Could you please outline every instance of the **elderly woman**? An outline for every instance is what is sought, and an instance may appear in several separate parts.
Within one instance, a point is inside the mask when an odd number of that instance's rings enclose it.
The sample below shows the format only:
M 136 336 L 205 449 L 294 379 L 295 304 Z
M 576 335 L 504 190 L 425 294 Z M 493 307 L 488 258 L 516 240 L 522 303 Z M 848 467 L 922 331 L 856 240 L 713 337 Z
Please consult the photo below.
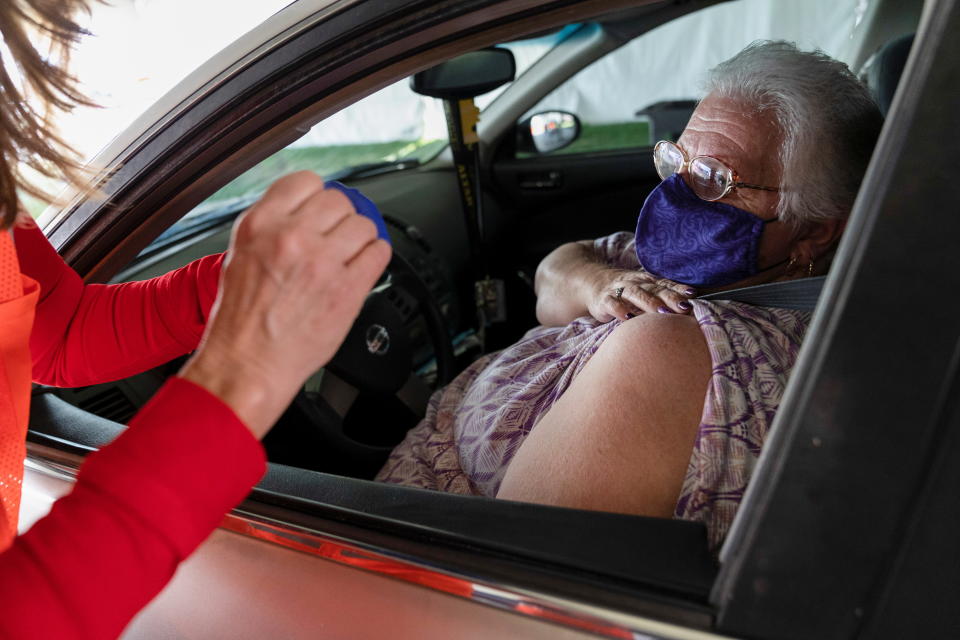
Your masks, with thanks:
M 714 549 L 729 527 L 771 423 L 810 318 L 809 312 L 689 299 L 695 290 L 716 291 L 824 274 L 854 200 L 882 120 L 867 91 L 842 63 L 784 42 L 760 42 L 750 46 L 709 73 L 707 92 L 677 143 L 659 142 L 653 156 L 662 181 L 641 207 L 636 232 L 560 246 L 541 263 L 536 276 L 538 326 L 510 349 L 481 358 L 433 398 L 426 418 L 399 444 L 378 476 L 380 480 L 446 491 L 589 509 L 704 521 Z

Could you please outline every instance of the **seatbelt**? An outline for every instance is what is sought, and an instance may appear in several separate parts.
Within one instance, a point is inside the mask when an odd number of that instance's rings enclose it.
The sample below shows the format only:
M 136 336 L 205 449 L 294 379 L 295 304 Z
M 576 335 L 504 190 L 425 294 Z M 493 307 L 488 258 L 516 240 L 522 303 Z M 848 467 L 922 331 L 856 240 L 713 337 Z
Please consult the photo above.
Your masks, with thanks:
M 709 300 L 727 300 L 759 306 L 782 308 L 805 311 L 813 311 L 820 295 L 826 276 L 818 276 L 781 282 L 770 283 L 746 287 L 699 296 L 698 299 Z

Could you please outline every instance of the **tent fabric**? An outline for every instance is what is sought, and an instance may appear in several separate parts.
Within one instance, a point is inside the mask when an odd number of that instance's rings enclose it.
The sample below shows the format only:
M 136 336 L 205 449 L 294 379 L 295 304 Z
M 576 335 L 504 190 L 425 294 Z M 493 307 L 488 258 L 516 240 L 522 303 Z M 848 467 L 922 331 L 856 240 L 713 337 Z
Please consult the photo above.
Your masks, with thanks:
M 700 98 L 705 71 L 735 53 L 754 40 L 783 39 L 795 42 L 802 49 L 818 48 L 846 62 L 852 56 L 861 25 L 870 6 L 870 0 L 735 0 L 704 9 L 670 22 L 639 37 L 587 67 L 545 97 L 527 115 L 540 111 L 559 109 L 575 113 L 584 123 L 597 124 L 638 121 L 635 112 L 658 101 Z M 294 145 L 299 146 L 319 146 L 446 138 L 446 130 L 440 101 L 415 95 L 404 80 L 388 87 L 320 123 Z M 540 57 L 552 43 L 548 37 L 509 44 L 517 59 L 519 71 Z M 477 100 L 482 108 L 492 99 L 489 94 Z

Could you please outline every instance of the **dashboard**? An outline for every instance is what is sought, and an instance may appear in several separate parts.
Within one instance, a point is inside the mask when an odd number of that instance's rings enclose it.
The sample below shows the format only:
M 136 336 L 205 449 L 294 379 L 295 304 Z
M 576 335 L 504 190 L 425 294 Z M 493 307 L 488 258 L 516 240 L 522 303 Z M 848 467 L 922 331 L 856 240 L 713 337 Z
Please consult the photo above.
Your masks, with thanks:
M 428 240 L 428 236 L 437 236 L 437 229 L 424 231 L 383 209 L 395 254 L 400 256 L 429 292 L 429 296 L 439 310 L 449 340 L 458 337 L 459 353 L 464 354 L 471 344 L 461 325 L 464 313 L 451 269 L 444 258 Z M 112 279 L 112 284 L 147 279 L 167 273 L 201 257 L 225 251 L 228 246 L 233 222 L 243 209 L 239 209 L 230 215 L 220 216 L 210 225 L 197 224 L 187 233 L 172 238 L 162 236 Z M 186 360 L 182 357 L 154 369 L 123 380 L 80 388 L 50 390 L 62 399 L 86 411 L 115 422 L 124 423 L 159 389 L 167 378 L 175 374 Z M 388 402 L 355 402 L 356 393 L 337 383 L 337 377 L 321 369 L 306 382 L 305 393 L 314 399 L 321 394 L 326 405 L 337 407 L 362 404 L 367 406 L 353 419 L 345 415 L 344 430 L 360 442 L 380 446 L 392 446 L 423 415 L 412 415 L 398 423 L 403 427 L 389 433 L 374 429 L 366 429 L 366 425 L 387 422 L 369 411 L 370 406 L 381 406 L 384 412 L 391 412 L 390 424 L 396 424 L 397 406 Z M 389 268 L 377 286 L 402 319 L 403 330 L 412 349 L 412 371 L 422 379 L 425 389 L 435 386 L 437 371 L 431 333 L 414 292 L 403 286 Z M 286 415 L 286 421 L 303 421 L 302 416 Z M 421 394 L 417 404 L 424 406 L 428 395 Z M 459 222 L 459 211 L 453 210 L 453 220 Z

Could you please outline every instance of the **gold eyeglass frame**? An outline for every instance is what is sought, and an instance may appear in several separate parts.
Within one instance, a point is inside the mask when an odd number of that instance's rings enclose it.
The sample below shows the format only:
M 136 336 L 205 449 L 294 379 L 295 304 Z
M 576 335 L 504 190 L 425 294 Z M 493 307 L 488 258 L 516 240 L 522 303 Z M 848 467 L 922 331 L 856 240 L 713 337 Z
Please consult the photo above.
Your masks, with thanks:
M 660 168 L 656 161 L 658 152 L 664 144 L 671 146 L 678 150 L 683 158 L 683 163 L 673 173 L 678 174 L 686 169 L 689 174 L 689 168 L 693 163 L 702 158 L 707 158 L 719 164 L 727 173 L 729 179 L 727 185 L 722 194 L 715 198 L 706 198 L 702 196 L 691 186 L 698 197 L 705 201 L 716 201 L 726 197 L 734 188 L 747 188 L 751 189 L 778 192 L 780 188 L 756 185 L 740 181 L 737 173 L 724 162 L 712 156 L 702 155 L 689 159 L 685 150 L 676 143 L 666 140 L 659 140 L 654 147 L 654 162 L 658 175 L 664 180 L 668 178 L 660 173 Z

